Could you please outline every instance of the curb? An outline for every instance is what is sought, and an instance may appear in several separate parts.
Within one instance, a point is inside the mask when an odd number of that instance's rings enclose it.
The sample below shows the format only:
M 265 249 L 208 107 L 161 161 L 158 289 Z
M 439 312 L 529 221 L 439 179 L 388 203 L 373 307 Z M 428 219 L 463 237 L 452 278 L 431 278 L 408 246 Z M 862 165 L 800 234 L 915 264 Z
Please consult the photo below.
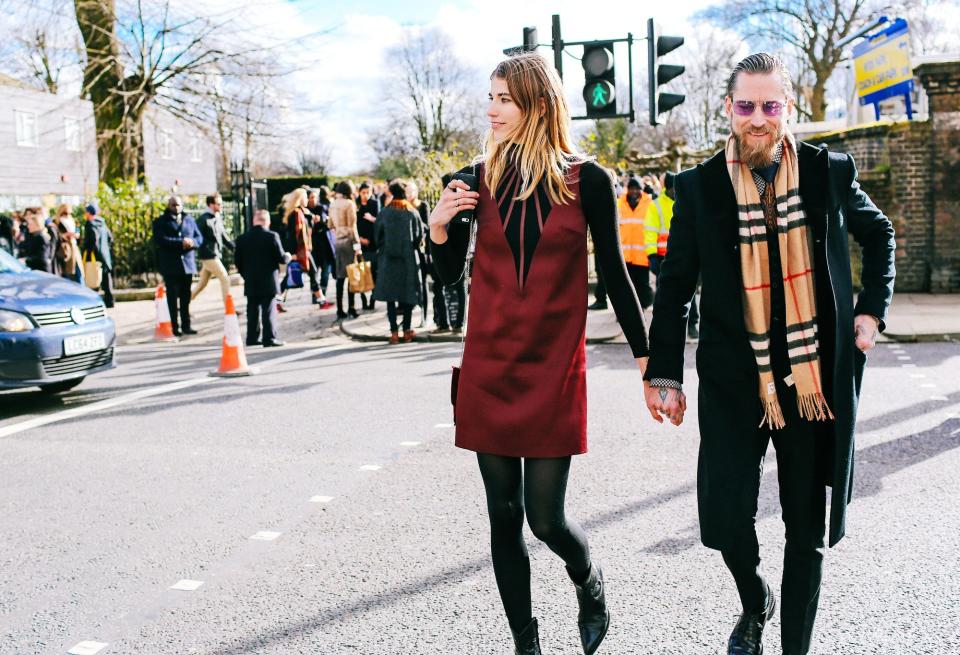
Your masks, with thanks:
M 960 341 L 960 333 L 939 333 L 917 334 L 896 334 L 885 331 L 883 335 L 892 341 L 904 343 L 929 343 L 952 342 Z
M 145 287 L 134 289 L 114 289 L 113 293 L 115 302 L 125 302 L 147 300 L 153 300 L 156 292 L 156 287 Z M 231 287 L 242 286 L 242 278 L 238 273 L 229 274 L 230 283 Z
M 363 342 L 388 342 L 390 337 L 370 334 L 366 334 L 362 332 L 349 329 L 349 323 L 343 320 L 339 320 L 336 324 L 344 335 L 356 341 Z M 463 335 L 455 335 L 451 334 L 437 335 L 424 334 L 418 333 L 412 342 L 419 343 L 459 343 L 463 340 Z M 607 337 L 588 337 L 585 343 L 591 345 L 604 344 L 617 338 L 619 334 Z

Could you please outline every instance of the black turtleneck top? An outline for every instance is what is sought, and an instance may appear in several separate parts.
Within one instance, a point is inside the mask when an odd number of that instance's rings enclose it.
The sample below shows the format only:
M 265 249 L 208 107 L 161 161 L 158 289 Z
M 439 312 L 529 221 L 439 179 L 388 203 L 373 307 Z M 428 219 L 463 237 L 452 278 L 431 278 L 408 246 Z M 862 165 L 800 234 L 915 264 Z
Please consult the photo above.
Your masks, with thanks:
M 616 315 L 635 357 L 642 357 L 648 354 L 647 336 L 640 305 L 626 269 L 621 248 L 613 177 L 595 162 L 584 162 L 580 168 L 579 195 L 586 221 L 591 233 L 605 285 Z M 520 181 L 515 169 L 508 169 L 498 187 L 495 197 L 506 238 L 513 255 L 521 288 L 526 280 L 543 227 L 549 220 L 551 201 L 542 181 L 526 201 L 514 200 L 519 190 Z M 469 225 L 449 224 L 448 239 L 444 244 L 431 243 L 431 250 L 438 276 L 447 285 L 458 282 L 463 275 L 469 239 Z M 472 166 L 458 172 L 472 172 Z

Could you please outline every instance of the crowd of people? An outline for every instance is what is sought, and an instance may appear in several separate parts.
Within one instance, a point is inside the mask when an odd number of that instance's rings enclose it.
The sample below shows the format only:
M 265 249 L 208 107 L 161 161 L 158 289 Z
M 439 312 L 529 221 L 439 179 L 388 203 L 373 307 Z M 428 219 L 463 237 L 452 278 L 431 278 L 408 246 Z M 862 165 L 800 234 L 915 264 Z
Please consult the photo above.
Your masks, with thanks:
M 79 226 L 74 217 L 74 208 L 68 204 L 61 204 L 52 215 L 46 206 L 32 206 L 8 215 L 0 215 L 0 249 L 17 258 L 29 268 L 60 276 L 102 290 L 106 307 L 112 307 L 114 302 L 112 283 L 112 252 L 113 236 L 100 215 L 96 204 L 89 204 L 84 209 L 84 222 Z M 96 262 L 99 274 L 97 282 L 85 279 L 84 261 Z

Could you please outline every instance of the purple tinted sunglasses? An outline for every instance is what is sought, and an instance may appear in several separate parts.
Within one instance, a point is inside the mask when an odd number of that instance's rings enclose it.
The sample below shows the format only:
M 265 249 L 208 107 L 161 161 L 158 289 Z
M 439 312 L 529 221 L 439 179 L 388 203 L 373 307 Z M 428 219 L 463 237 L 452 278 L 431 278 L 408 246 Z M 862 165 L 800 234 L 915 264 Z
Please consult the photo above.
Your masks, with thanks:
M 736 114 L 744 117 L 753 115 L 756 109 L 757 103 L 753 101 L 748 101 L 742 100 L 733 102 L 733 109 Z M 778 101 L 766 101 L 760 104 L 763 114 L 768 117 L 773 117 L 781 115 L 784 104 Z

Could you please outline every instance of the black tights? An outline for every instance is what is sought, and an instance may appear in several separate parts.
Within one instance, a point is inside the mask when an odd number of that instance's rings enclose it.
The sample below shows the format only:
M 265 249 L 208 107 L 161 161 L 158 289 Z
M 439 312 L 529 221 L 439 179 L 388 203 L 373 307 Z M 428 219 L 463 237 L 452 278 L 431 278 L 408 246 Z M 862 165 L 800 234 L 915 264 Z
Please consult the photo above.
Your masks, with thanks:
M 578 524 L 566 518 L 564 508 L 565 494 L 571 458 L 518 458 L 478 453 L 478 462 L 485 487 L 491 530 L 492 561 L 498 588 L 510 627 L 515 631 L 521 631 L 533 619 L 530 586 L 530 563 L 522 531 L 525 513 L 531 531 L 565 562 L 572 576 L 578 580 L 586 579 L 591 563 L 586 536 Z
M 355 293 L 349 291 L 346 278 L 336 278 L 336 301 L 338 313 L 343 313 L 343 298 L 345 287 L 347 288 L 348 304 L 348 309 L 353 310 L 355 306 Z

